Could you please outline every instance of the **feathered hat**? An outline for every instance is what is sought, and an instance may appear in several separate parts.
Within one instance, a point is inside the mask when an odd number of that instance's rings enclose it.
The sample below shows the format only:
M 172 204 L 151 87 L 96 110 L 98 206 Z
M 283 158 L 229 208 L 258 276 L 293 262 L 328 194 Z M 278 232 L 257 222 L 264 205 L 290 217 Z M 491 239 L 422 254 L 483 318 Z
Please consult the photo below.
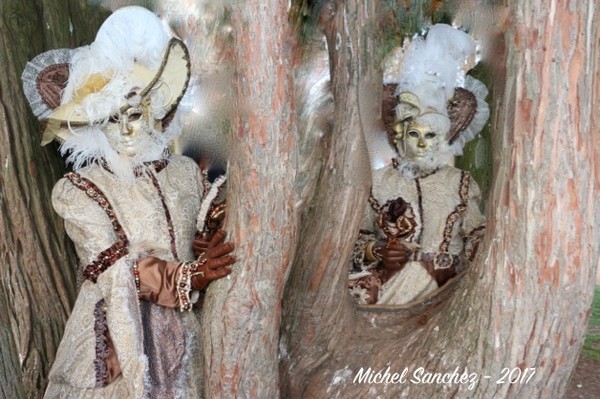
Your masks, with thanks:
M 446 137 L 450 152 L 454 155 L 460 155 L 465 143 L 472 139 L 481 131 L 489 116 L 489 105 L 484 101 L 488 93 L 487 88 L 481 82 L 466 73 L 477 64 L 476 46 L 472 37 L 463 31 L 446 24 L 437 24 L 430 27 L 425 36 L 417 35 L 410 42 L 406 48 L 399 48 L 388 57 L 385 69 L 384 86 L 383 119 L 389 134 L 395 136 L 394 125 L 398 122 L 410 122 L 417 119 L 424 119 L 436 126 Z
M 154 118 L 168 122 L 187 88 L 190 76 L 190 66 L 188 50 L 182 40 L 171 38 L 167 29 L 155 14 L 142 7 L 132 6 L 118 9 L 101 25 L 93 44 L 75 49 L 63 49 L 53 50 L 40 54 L 27 64 L 22 76 L 24 91 L 34 113 L 44 125 L 43 146 L 56 138 L 63 141 L 73 135 L 73 128 L 105 123 L 109 118 L 114 117 L 152 96 L 152 111 Z M 137 88 L 132 96 L 131 88 Z

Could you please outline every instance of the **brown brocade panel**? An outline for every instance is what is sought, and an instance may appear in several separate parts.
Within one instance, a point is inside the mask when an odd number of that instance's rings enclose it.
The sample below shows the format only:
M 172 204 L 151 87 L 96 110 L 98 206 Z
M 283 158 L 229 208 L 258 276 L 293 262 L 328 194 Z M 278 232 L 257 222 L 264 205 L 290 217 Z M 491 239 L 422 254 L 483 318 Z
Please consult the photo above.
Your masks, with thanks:
M 454 225 L 459 219 L 466 209 L 467 205 L 469 188 L 469 183 L 470 179 L 468 173 L 461 171 L 461 178 L 459 190 L 459 194 L 462 201 L 457 205 L 452 213 L 448 215 L 445 228 L 443 234 L 443 240 L 439 248 L 440 252 L 448 252 L 448 248 L 452 237 L 452 232 Z
M 96 303 L 94 311 L 94 329 L 96 340 L 96 357 L 94 361 L 96 376 L 96 387 L 103 387 L 111 383 L 117 376 L 121 374 L 121 370 L 115 350 L 111 340 L 108 328 L 105 311 L 105 300 L 103 299 Z
M 70 65 L 66 62 L 61 64 L 55 64 L 47 67 L 39 73 L 36 79 L 36 85 L 42 99 L 49 108 L 53 110 L 60 106 L 62 92 L 66 86 L 69 75 L 69 69 Z

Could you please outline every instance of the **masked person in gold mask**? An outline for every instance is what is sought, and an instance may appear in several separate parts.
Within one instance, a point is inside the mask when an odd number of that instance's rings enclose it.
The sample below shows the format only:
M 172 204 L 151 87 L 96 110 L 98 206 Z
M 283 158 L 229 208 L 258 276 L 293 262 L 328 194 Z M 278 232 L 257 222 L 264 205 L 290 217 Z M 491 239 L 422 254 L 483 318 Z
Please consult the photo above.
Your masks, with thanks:
M 52 195 L 54 209 L 64 219 L 66 231 L 74 244 L 80 261 L 78 271 L 83 280 L 49 376 L 45 398 L 134 398 L 201 397 L 203 376 L 199 310 L 192 306 L 210 282 L 228 275 L 234 262 L 232 242 L 225 243 L 224 231 L 216 232 L 196 256 L 191 244 L 206 222 L 201 215 L 210 185 L 196 163 L 189 158 L 169 154 L 168 146 L 181 132 L 174 114 L 190 80 L 189 52 L 183 42 L 171 36 L 158 17 L 142 7 L 127 7 L 118 10 L 105 21 L 92 44 L 76 49 L 53 50 L 40 55 L 28 64 L 23 74 L 24 88 L 33 110 L 45 127 L 43 144 L 57 138 L 61 143 L 61 151 L 74 170 L 56 183 Z
M 396 95 L 393 101 L 395 105 L 391 134 L 398 156 L 392 164 L 374 171 L 369 204 L 353 254 L 353 269 L 350 275 L 349 285 L 351 294 L 359 304 L 404 304 L 421 299 L 434 291 L 466 267 L 475 254 L 479 242 L 484 232 L 485 219 L 479 208 L 480 189 L 469 173 L 450 165 L 454 155 L 460 152 L 465 141 L 473 137 L 481 130 L 490 113 L 484 99 L 487 93 L 484 85 L 469 76 L 465 78 L 468 62 L 475 50 L 474 42 L 468 34 L 447 25 L 438 24 L 431 27 L 426 37 L 415 38 L 403 55 L 402 67 L 394 85 Z

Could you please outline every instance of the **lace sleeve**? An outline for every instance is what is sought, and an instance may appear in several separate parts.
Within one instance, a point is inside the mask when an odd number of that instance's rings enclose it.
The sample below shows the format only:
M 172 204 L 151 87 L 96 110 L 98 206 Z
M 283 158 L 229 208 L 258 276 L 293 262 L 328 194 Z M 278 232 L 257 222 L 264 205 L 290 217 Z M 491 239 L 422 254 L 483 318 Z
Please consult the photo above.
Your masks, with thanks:
M 224 219 L 226 206 L 225 198 L 226 182 L 226 175 L 221 175 L 211 185 L 203 197 L 201 202 L 200 211 L 197 220 L 197 228 L 199 232 L 208 231 L 214 231 L 219 228 L 222 221 Z
M 66 178 L 62 178 L 55 184 L 52 195 L 52 203 L 56 212 L 63 218 L 67 234 L 74 244 L 81 266 L 85 267 L 95 261 L 101 253 L 120 241 L 119 235 L 112 222 L 103 209 L 83 191 Z

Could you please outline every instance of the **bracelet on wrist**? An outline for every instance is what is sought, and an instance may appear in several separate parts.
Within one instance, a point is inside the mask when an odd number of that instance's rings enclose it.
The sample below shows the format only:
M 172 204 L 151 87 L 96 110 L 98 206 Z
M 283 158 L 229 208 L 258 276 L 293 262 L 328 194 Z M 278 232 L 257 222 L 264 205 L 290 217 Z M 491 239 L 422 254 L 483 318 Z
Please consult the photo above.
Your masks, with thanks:
M 182 262 L 179 266 L 179 276 L 177 284 L 177 290 L 179 295 L 180 307 L 180 311 L 187 311 L 191 310 L 192 306 L 192 302 L 190 297 L 191 289 L 191 274 L 192 262 Z
M 365 247 L 365 256 L 368 261 L 373 262 L 377 261 L 381 261 L 381 257 L 379 253 L 377 253 L 377 251 L 375 247 L 376 241 L 370 241 Z
M 135 284 L 138 301 L 141 300 L 140 287 L 140 279 L 139 275 L 140 275 L 139 271 L 139 267 L 137 261 L 134 261 L 132 266 Z

